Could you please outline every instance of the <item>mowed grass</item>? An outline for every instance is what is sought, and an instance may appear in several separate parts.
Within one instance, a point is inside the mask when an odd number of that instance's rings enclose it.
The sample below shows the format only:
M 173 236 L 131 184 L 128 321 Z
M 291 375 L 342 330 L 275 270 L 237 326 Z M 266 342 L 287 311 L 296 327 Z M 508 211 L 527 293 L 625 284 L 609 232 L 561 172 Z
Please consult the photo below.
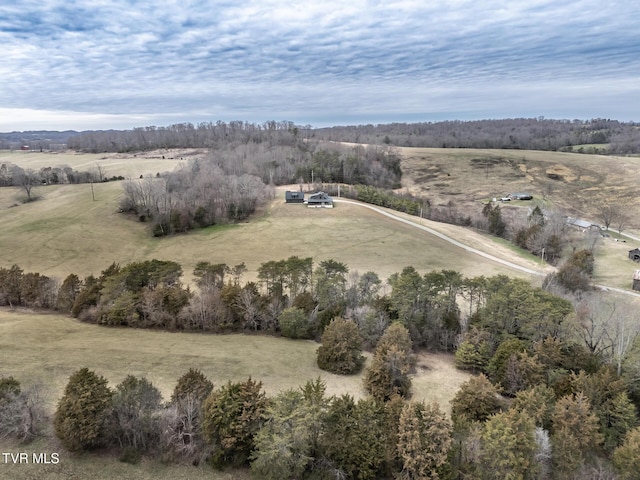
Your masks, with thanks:
M 0 190 L 0 266 L 8 267 L 16 263 L 24 269 L 63 279 L 71 272 L 82 276 L 97 275 L 113 262 L 121 264 L 151 259 L 172 260 L 181 264 L 188 282 L 196 262 L 205 261 L 235 265 L 244 262 L 249 270 L 245 279 L 256 280 L 258 267 L 266 261 L 284 259 L 294 255 L 314 258 L 315 263 L 330 258 L 346 263 L 352 271 L 375 271 L 384 281 L 391 274 L 411 264 L 421 272 L 444 269 L 458 270 L 467 276 L 505 274 L 524 275 L 519 272 L 469 253 L 427 233 L 384 217 L 374 211 L 354 205 L 339 204 L 333 209 L 309 209 L 302 205 L 286 205 L 279 191 L 276 199 L 245 223 L 212 227 L 166 238 L 155 238 L 150 235 L 147 224 L 138 222 L 136 218 L 118 213 L 118 203 L 122 193 L 121 181 L 94 185 L 95 202 L 92 198 L 90 185 L 43 186 L 36 189 L 40 199 L 34 202 L 13 206 L 17 189 L 7 188 Z M 467 229 L 413 218 L 459 239 L 464 238 L 475 247 L 516 261 L 526 266 L 537 266 L 532 260 Z

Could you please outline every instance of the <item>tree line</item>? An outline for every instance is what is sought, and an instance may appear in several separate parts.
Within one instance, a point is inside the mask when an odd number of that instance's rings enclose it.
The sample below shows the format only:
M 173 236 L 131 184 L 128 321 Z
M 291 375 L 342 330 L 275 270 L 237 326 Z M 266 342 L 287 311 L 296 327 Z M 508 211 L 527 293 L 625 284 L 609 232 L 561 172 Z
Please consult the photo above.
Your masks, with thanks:
M 124 195 L 120 204 L 120 211 L 136 214 L 141 221 L 150 222 L 152 233 L 157 236 L 183 232 L 195 228 L 242 220 L 246 218 L 273 196 L 272 186 L 281 184 L 316 185 L 326 182 L 371 185 L 375 188 L 386 189 L 399 187 L 401 174 L 399 155 L 389 147 L 346 147 L 339 145 L 320 146 L 317 142 L 304 142 L 297 139 L 287 144 L 272 132 L 271 136 L 256 138 L 245 143 L 227 139 L 205 156 L 182 164 L 171 172 L 159 172 L 154 176 L 128 180 L 123 183 Z M 286 131 L 283 135 L 294 135 Z M 250 136 L 256 133 L 251 129 Z
M 29 169 L 24 169 L 19 166 L 9 163 L 2 163 L 0 166 L 0 187 L 18 187 L 23 190 L 26 196 L 26 201 L 31 201 L 36 198 L 34 189 L 39 186 L 65 184 L 74 184 L 123 180 L 123 176 L 114 176 L 108 177 L 105 171 L 98 165 L 93 169 L 89 171 L 79 171 L 67 166 L 44 167 L 39 170 Z
M 181 285 L 182 268 L 174 262 L 154 260 L 120 266 L 113 264 L 96 278 L 69 275 L 58 288 L 44 276 L 23 273 L 17 266 L 0 270 L 0 303 L 14 305 L 52 305 L 85 321 L 106 325 L 222 332 L 256 331 L 288 337 L 318 339 L 317 363 L 320 368 L 336 374 L 352 374 L 363 370 L 362 350 L 372 350 L 372 358 L 362 377 L 368 398 L 358 401 L 348 396 L 326 399 L 321 382 L 310 382 L 299 390 L 283 392 L 271 399 L 264 398 L 258 382 L 231 383 L 216 390 L 197 387 L 201 400 L 173 401 L 159 407 L 159 396 L 139 392 L 153 391 L 145 379 L 128 378 L 114 390 L 90 372 L 77 373 L 99 391 L 89 411 L 101 411 L 99 426 L 86 427 L 94 437 L 83 440 L 76 425 L 65 420 L 82 418 L 75 395 L 93 399 L 91 392 L 68 386 L 54 419 L 57 434 L 69 450 L 118 445 L 125 460 L 144 454 L 199 462 L 206 459 L 216 465 L 249 465 L 259 478 L 295 478 L 342 474 L 349 478 L 385 478 L 413 471 L 408 478 L 494 478 L 505 475 L 515 478 L 599 478 L 617 468 L 623 479 L 637 463 L 640 335 L 634 315 L 591 291 L 562 296 L 503 275 L 467 278 L 452 270 L 421 274 L 410 266 L 388 277 L 388 291 L 374 272 L 357 274 L 338 261 L 292 257 L 263 263 L 258 270 L 258 282 L 241 282 L 247 266 L 199 262 L 194 271 L 197 289 Z M 476 374 L 452 399 L 451 423 L 438 407 L 410 402 L 416 347 L 455 352 L 456 366 Z M 32 406 L 14 390 L 11 413 Z M 141 399 L 151 398 L 153 407 L 142 416 Z M 260 415 L 243 410 L 254 401 L 261 405 Z M 122 413 L 114 414 L 115 400 L 127 403 Z M 9 422 L 11 432 L 35 430 Z M 227 424 L 238 417 L 244 426 Z M 14 418 L 42 418 L 25 414 Z M 574 265 L 586 262 L 580 255 Z
M 413 147 L 519 149 L 576 151 L 590 153 L 630 154 L 640 152 L 640 137 L 637 132 L 637 124 L 633 122 L 622 122 L 609 119 L 567 120 L 538 118 L 490 119 L 471 121 L 453 121 L 356 125 L 315 128 L 309 125 L 297 126 L 289 121 L 271 121 L 260 123 L 251 123 L 239 121 L 225 122 L 205 122 L 195 125 L 188 123 L 159 127 L 151 126 L 122 131 L 99 131 L 83 132 L 66 140 L 69 148 L 93 152 L 145 150 L 163 148 L 216 148 L 229 141 L 244 143 L 260 143 L 272 137 L 278 144 L 293 144 L 301 138 L 376 145 L 391 145 Z
M 605 119 L 577 120 L 562 120 L 539 118 L 490 119 L 471 121 L 453 121 L 345 126 L 340 126 L 303 130 L 306 136 L 317 139 L 379 145 L 384 144 L 408 147 L 506 149 L 544 150 L 551 151 L 572 151 L 588 153 L 615 154 L 631 154 L 640 152 L 640 137 L 637 123 Z

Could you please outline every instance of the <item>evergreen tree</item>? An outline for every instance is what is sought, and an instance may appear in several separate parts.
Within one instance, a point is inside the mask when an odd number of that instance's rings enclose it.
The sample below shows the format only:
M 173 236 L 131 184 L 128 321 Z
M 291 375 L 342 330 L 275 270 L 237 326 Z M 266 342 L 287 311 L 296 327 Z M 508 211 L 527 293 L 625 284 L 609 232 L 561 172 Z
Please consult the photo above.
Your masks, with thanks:
M 613 463 L 619 476 L 619 480 L 632 480 L 637 479 L 640 471 L 640 427 L 637 427 L 627 433 L 622 444 L 616 448 L 613 454 Z
M 317 359 L 318 367 L 329 372 L 343 375 L 355 373 L 361 369 L 364 362 L 364 358 L 361 354 L 362 348 L 362 340 L 357 325 L 352 322 L 339 317 L 331 321 L 332 322 L 326 327 L 322 337 L 322 344 L 317 351 Z
M 528 414 L 532 419 L 537 427 L 541 427 L 547 430 L 551 428 L 551 421 L 556 401 L 554 392 L 550 387 L 540 384 L 518 392 L 510 408 L 514 410 Z
M 254 446 L 254 437 L 264 421 L 268 401 L 260 383 L 249 379 L 241 383 L 229 383 L 209 395 L 203 405 L 203 432 L 205 437 L 213 446 L 213 464 L 218 467 L 228 464 L 239 466 L 247 463 Z
M 54 422 L 55 434 L 69 451 L 78 451 L 90 449 L 104 444 L 104 426 L 111 404 L 112 392 L 108 386 L 106 379 L 98 376 L 87 368 L 82 368 L 71 376 L 56 410 Z
M 478 377 L 473 377 L 462 385 L 451 401 L 452 411 L 451 415 L 453 422 L 456 427 L 461 427 L 472 422 L 484 422 L 492 415 L 499 412 L 502 407 L 502 403 L 500 399 L 498 389 L 481 373 Z
M 514 410 L 493 415 L 484 423 L 481 433 L 481 462 L 486 478 L 499 478 L 507 480 L 521 480 L 535 478 L 534 473 L 536 468 L 535 459 L 537 448 L 534 422 L 526 413 Z
M 307 383 L 301 390 L 288 390 L 279 394 L 271 401 L 266 414 L 266 421 L 255 436 L 255 449 L 252 455 L 251 470 L 254 476 L 262 480 L 279 480 L 291 478 L 301 478 L 304 472 L 310 468 L 318 453 L 319 441 L 326 415 L 327 403 L 324 397 L 324 384 L 319 381 Z
M 415 362 L 412 350 L 412 343 L 407 329 L 399 323 L 395 323 L 387 328 L 377 345 L 371 365 L 365 373 L 364 384 L 367 391 L 378 401 L 387 401 L 395 395 L 399 395 L 403 397 L 408 397 L 410 393 L 411 381 L 408 375 Z
M 553 444 L 553 460 L 555 472 L 565 475 L 575 473 L 584 463 L 589 453 L 594 452 L 602 442 L 602 436 L 599 431 L 599 424 L 597 416 L 593 413 L 590 402 L 585 395 L 580 392 L 574 395 L 563 397 L 557 401 L 552 418 L 553 430 L 552 440 Z
M 385 451 L 388 440 L 386 433 L 386 418 L 384 406 L 371 399 L 360 400 L 356 403 L 350 395 L 346 394 L 332 400 L 327 413 L 326 428 L 321 441 L 323 454 L 332 462 L 335 470 L 341 471 L 349 478 L 360 480 L 374 479 L 379 478 L 382 466 L 385 459 Z
M 184 374 L 179 378 L 172 395 L 171 400 L 173 402 L 177 402 L 186 399 L 186 397 L 190 396 L 197 400 L 201 404 L 213 390 L 213 384 L 203 373 L 196 369 L 190 368 L 189 371 Z
M 281 333 L 285 337 L 295 339 L 308 339 L 313 337 L 313 333 L 310 327 L 308 317 L 302 309 L 295 307 L 291 307 L 283 310 L 280 314 L 278 318 Z
M 400 478 L 409 480 L 426 478 L 437 480 L 441 478 L 441 469 L 445 465 L 452 442 L 452 427 L 446 415 L 441 411 L 436 403 L 430 404 L 409 402 L 403 407 L 400 417 L 398 431 L 398 454 L 402 460 L 403 466 Z

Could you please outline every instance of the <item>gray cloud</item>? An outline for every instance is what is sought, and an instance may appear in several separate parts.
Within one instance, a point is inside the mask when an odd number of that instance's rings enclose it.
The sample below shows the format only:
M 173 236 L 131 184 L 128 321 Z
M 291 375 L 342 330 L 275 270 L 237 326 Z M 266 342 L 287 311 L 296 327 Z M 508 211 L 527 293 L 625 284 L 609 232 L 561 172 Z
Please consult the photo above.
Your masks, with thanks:
M 0 130 L 21 129 L 42 110 L 52 122 L 68 118 L 64 128 L 85 128 L 79 123 L 100 119 L 125 127 L 142 124 L 227 119 L 258 121 L 273 118 L 313 124 L 523 116 L 578 118 L 601 116 L 632 120 L 640 105 L 638 52 L 640 48 L 640 7 L 628 2 L 583 0 L 484 1 L 357 1 L 346 4 L 335 0 L 298 2 L 270 0 L 238 2 L 218 1 L 95 1 L 25 0 L 18 6 L 0 6 L 0 108 L 21 114 L 0 120 Z

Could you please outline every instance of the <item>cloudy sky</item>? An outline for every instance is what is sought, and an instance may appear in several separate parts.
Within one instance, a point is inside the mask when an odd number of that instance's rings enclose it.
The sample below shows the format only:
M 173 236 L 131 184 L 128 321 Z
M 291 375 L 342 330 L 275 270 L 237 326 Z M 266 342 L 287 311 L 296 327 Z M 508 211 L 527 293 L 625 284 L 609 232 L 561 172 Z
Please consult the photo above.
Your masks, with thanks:
M 0 3 L 0 131 L 50 129 L 75 129 L 126 128 L 187 122 L 243 120 L 247 121 L 284 120 L 316 126 L 351 124 L 542 116 L 549 118 L 585 119 L 599 117 L 640 122 L 640 3 L 629 0 L 384 0 L 288 0 L 174 0 L 152 1 L 102 0 L 23 0 Z

